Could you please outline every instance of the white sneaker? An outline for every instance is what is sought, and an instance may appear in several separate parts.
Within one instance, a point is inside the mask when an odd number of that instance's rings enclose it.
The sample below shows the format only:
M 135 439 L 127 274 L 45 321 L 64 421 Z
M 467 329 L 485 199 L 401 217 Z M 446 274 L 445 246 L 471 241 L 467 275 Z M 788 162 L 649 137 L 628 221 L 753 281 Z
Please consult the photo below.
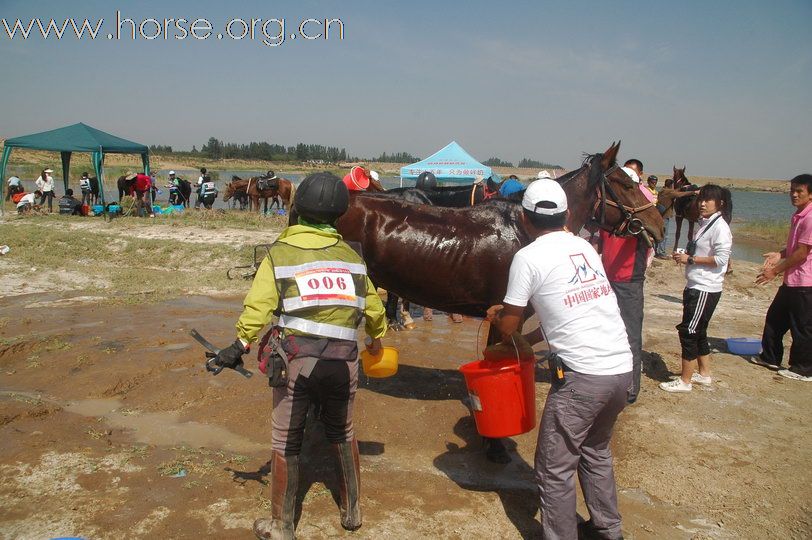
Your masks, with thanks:
M 812 382 L 812 376 L 804 376 L 791 371 L 788 369 L 782 369 L 777 372 L 778 375 L 791 379 L 795 380 L 808 382 Z
M 694 372 L 692 375 L 691 382 L 703 385 L 712 385 L 712 376 L 703 376 L 697 372 Z
M 667 382 L 660 383 L 659 387 L 663 390 L 669 392 L 690 392 L 692 389 L 692 383 L 684 383 L 680 377 L 675 379 Z

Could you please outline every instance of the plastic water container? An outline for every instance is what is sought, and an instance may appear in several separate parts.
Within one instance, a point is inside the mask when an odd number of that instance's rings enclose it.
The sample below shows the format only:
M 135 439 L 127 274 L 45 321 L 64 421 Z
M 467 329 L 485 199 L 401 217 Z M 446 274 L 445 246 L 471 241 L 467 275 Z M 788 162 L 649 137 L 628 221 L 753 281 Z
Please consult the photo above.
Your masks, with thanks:
M 519 361 L 514 357 L 502 360 L 479 360 L 464 365 L 459 368 L 465 379 L 478 433 L 484 437 L 499 438 L 514 436 L 531 431 L 536 426 L 535 383 L 535 361 Z
M 760 354 L 761 350 L 761 339 L 757 338 L 752 338 L 743 337 L 739 338 L 727 338 L 726 341 L 728 351 L 732 354 L 744 356 L 751 356 Z
M 104 212 L 104 206 L 102 205 L 93 205 L 92 208 L 94 214 L 100 214 Z
M 112 204 L 108 206 L 108 209 L 110 213 L 120 213 L 121 211 L 121 205 Z
M 398 367 L 398 351 L 395 347 L 384 346 L 381 352 L 376 355 L 370 354 L 368 350 L 364 349 L 360 354 L 363 370 L 366 375 L 373 378 L 384 378 L 389 377 L 397 373 Z

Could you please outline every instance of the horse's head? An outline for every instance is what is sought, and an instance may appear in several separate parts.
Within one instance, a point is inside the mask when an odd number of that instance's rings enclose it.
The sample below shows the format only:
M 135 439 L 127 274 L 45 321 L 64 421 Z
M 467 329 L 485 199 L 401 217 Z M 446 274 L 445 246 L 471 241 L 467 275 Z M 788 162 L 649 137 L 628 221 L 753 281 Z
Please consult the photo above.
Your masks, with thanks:
M 234 195 L 236 191 L 235 182 L 242 181 L 242 179 L 235 175 L 232 176 L 232 181 L 226 184 L 224 193 L 223 197 L 223 201 L 225 202 L 231 199 Z
M 685 174 L 686 167 L 678 168 L 675 166 L 673 166 L 673 173 L 674 187 L 677 189 L 685 185 L 689 185 L 690 183 Z
M 494 181 L 492 176 L 485 179 L 485 184 L 488 189 L 488 191 L 492 193 L 496 192 L 498 193 L 500 188 L 504 182 L 504 180 L 498 183 Z
M 596 191 L 597 195 L 591 218 L 602 228 L 620 236 L 639 235 L 650 245 L 655 241 L 661 241 L 664 235 L 664 222 L 654 203 L 645 196 L 641 189 L 641 185 L 635 182 L 617 165 L 616 159 L 620 146 L 620 142 L 611 146 L 606 152 L 588 157 L 584 164 L 588 166 L 588 185 Z

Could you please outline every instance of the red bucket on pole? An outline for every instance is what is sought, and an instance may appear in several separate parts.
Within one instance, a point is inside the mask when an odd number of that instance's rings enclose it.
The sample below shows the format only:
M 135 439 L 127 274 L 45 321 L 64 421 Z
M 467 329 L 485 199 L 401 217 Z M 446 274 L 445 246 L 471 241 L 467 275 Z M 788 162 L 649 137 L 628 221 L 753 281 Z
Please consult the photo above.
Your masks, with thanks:
M 514 436 L 531 431 L 536 424 L 535 383 L 535 361 L 519 361 L 515 358 L 501 360 L 479 360 L 464 365 L 459 368 L 465 379 L 478 433 L 484 437 L 499 438 Z

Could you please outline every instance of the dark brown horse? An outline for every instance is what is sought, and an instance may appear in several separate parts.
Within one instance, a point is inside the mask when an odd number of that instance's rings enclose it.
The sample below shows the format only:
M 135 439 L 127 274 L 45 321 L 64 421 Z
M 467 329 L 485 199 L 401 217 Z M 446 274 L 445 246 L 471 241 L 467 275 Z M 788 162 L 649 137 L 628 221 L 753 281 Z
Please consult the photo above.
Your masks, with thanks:
M 289 211 L 295 192 L 295 187 L 291 181 L 283 178 L 277 178 L 279 187 L 261 190 L 258 187 L 259 177 L 254 177 L 247 179 L 242 179 L 237 176 L 233 176 L 231 181 L 226 186 L 223 201 L 226 202 L 235 195 L 237 191 L 242 190 L 246 192 L 249 198 L 249 210 L 259 213 L 260 209 L 259 199 L 266 199 L 280 197 L 283 204 Z
M 523 225 L 521 204 L 503 200 L 494 200 L 468 208 L 448 208 L 413 204 L 395 199 L 363 194 L 351 194 L 349 209 L 337 222 L 336 227 L 346 240 L 360 243 L 370 276 L 376 285 L 422 305 L 447 312 L 482 317 L 489 306 L 501 302 L 506 290 L 510 265 L 515 253 L 533 239 Z M 649 203 L 638 187 L 615 163 L 619 142 L 604 153 L 588 156 L 582 167 L 558 179 L 567 194 L 570 205 L 569 230 L 579 231 L 592 216 L 598 216 L 604 226 L 620 231 L 629 230 L 661 241 L 664 222 L 655 207 Z M 291 222 L 296 223 L 296 217 L 291 213 Z
M 674 207 L 676 230 L 675 236 L 674 249 L 678 247 L 681 234 L 682 223 L 684 219 L 688 221 L 688 240 L 693 240 L 694 227 L 700 216 L 699 205 L 698 198 L 694 195 L 677 198 L 674 202 Z M 692 184 L 688 178 L 684 174 L 686 167 L 680 169 L 673 166 L 674 189 L 678 190 L 684 190 L 689 188 Z

